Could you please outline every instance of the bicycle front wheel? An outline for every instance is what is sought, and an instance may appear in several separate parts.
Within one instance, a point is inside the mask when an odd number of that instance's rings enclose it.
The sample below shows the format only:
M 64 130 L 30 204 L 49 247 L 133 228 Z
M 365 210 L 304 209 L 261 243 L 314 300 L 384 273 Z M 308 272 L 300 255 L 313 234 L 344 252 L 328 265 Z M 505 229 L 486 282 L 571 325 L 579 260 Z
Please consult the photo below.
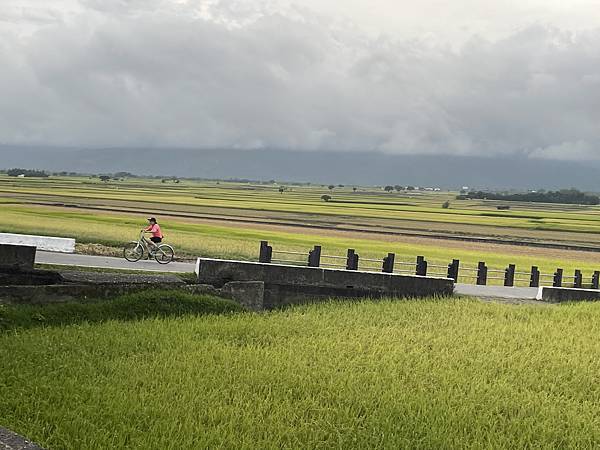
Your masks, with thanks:
M 123 255 L 126 260 L 130 262 L 136 262 L 140 260 L 143 256 L 144 251 L 141 245 L 137 242 L 131 242 L 126 244 L 123 250 Z
M 154 254 L 155 260 L 160 264 L 167 264 L 174 260 L 174 251 L 172 247 L 168 245 L 164 244 L 163 245 L 159 245 L 157 249 Z

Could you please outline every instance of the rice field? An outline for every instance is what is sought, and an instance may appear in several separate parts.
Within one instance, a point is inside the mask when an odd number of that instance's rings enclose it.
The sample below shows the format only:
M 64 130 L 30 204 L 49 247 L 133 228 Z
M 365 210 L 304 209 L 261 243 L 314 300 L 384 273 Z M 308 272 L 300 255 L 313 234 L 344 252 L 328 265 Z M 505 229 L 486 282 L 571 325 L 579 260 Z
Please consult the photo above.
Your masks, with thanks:
M 239 215 L 249 212 L 256 212 L 310 216 L 314 215 L 321 216 L 323 220 L 333 220 L 339 216 L 371 221 L 400 220 L 404 221 L 476 225 L 481 226 L 581 232 L 600 232 L 600 206 L 514 203 L 509 211 L 497 211 L 496 206 L 504 202 L 479 200 L 457 201 L 455 192 L 412 191 L 388 193 L 374 187 L 364 188 L 337 187 L 331 190 L 324 186 L 301 186 L 261 185 L 249 183 L 199 182 L 188 181 L 178 184 L 167 184 L 154 180 L 133 179 L 108 183 L 87 179 L 54 178 L 46 179 L 18 179 L 0 176 L 0 196 L 28 201 L 40 200 L 72 202 L 76 204 L 142 206 L 146 203 L 167 211 L 192 211 L 206 208 L 237 211 Z M 331 201 L 323 202 L 320 197 L 325 193 L 332 197 Z M 447 200 L 451 202 L 451 208 L 445 209 L 440 207 Z
M 515 203 L 510 211 L 497 211 L 498 202 L 474 201 L 454 201 L 455 192 L 416 192 L 387 193 L 372 187 L 337 187 L 332 190 L 322 186 L 284 186 L 284 192 L 279 192 L 280 185 L 241 183 L 183 181 L 178 184 L 157 180 L 135 179 L 105 183 L 89 178 L 18 179 L 0 176 L 0 231 L 74 237 L 82 244 L 100 244 L 109 247 L 108 252 L 117 255 L 124 242 L 133 240 L 149 215 L 158 216 L 168 242 L 176 248 L 178 256 L 192 258 L 198 256 L 253 260 L 257 258 L 259 241 L 268 240 L 276 250 L 306 252 L 315 245 L 322 245 L 324 254 L 343 256 L 348 248 L 354 248 L 364 259 L 380 259 L 389 252 L 396 253 L 398 261 L 413 261 L 421 254 L 433 265 L 446 265 L 451 259 L 460 259 L 462 267 L 472 268 L 484 260 L 490 268 L 502 270 L 509 264 L 517 264 L 517 271 L 529 271 L 532 265 L 538 266 L 543 273 L 551 274 L 560 266 L 568 276 L 576 269 L 582 270 L 586 281 L 600 266 L 600 253 L 557 251 L 501 245 L 486 246 L 445 240 L 382 235 L 381 231 L 435 232 L 450 235 L 506 237 L 515 240 L 561 243 L 595 246 L 600 228 L 600 207 Z M 463 271 L 463 282 L 473 282 L 475 273 Z M 326 192 L 333 197 L 333 202 L 323 202 L 320 198 Z M 449 209 L 440 208 L 445 200 L 452 202 Z
M 42 306 L 0 306 L 0 424 L 53 449 L 165 449 L 174 448 L 272 449 L 521 448 L 593 448 L 600 445 L 600 358 L 600 304 L 514 305 L 482 302 L 466 298 L 345 302 L 335 301 L 258 314 L 242 311 L 238 305 L 212 298 L 156 293 L 122 297 L 108 302 Z M 378 188 L 309 186 L 287 186 L 282 194 L 278 185 L 184 181 L 180 183 L 135 179 L 104 184 L 90 178 L 12 179 L 0 176 L 0 231 L 75 237 L 80 244 L 102 244 L 111 252 L 135 237 L 149 215 L 158 216 L 167 238 L 181 256 L 257 259 L 259 240 L 268 240 L 275 250 L 307 252 L 315 244 L 323 245 L 323 253 L 343 256 L 349 247 L 368 260 L 396 252 L 396 260 L 411 261 L 421 254 L 432 264 L 445 264 L 457 257 L 465 268 L 485 259 L 490 269 L 516 262 L 518 271 L 537 264 L 543 272 L 583 270 L 585 278 L 600 267 L 600 253 L 470 243 L 378 234 L 381 230 L 427 231 L 594 245 L 600 225 L 600 208 L 571 205 L 514 204 L 509 211 L 498 211 L 494 202 L 478 201 L 455 202 L 453 192 L 384 193 Z M 326 192 L 334 198 L 330 203 L 319 200 Z M 449 209 L 440 208 L 445 200 L 452 202 Z
M 331 302 L 263 314 L 243 313 L 220 315 L 145 318 L 17 329 L 0 334 L 0 423 L 48 447 L 64 449 L 149 449 L 184 448 L 263 449 L 332 448 L 348 449 L 437 448 L 593 448 L 600 445 L 600 358 L 600 305 L 517 306 L 458 299 L 442 300 Z

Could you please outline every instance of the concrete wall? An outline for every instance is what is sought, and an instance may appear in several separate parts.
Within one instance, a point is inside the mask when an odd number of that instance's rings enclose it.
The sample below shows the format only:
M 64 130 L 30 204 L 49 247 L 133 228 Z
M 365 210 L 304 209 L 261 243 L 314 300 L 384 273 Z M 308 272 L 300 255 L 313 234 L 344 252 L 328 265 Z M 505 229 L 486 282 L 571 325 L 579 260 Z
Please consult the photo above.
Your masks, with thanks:
M 0 244 L 0 266 L 11 267 L 22 269 L 33 269 L 35 260 L 36 246 L 31 246 Z
M 75 250 L 75 239 L 54 237 L 17 234 L 5 233 L 0 233 L 0 244 L 6 244 L 21 245 L 37 247 L 38 250 L 67 253 L 73 253 Z
M 450 279 L 369 272 L 364 272 L 267 264 L 252 262 L 233 261 L 199 258 L 196 265 L 196 271 L 200 283 L 221 287 L 232 282 L 263 282 L 264 286 L 262 293 L 257 288 L 249 289 L 249 294 L 244 304 L 253 309 L 269 309 L 335 297 L 349 298 L 364 297 L 420 297 L 453 295 L 454 281 Z
M 541 290 L 541 300 L 553 303 L 557 303 L 571 301 L 596 301 L 600 300 L 600 291 L 598 290 L 558 287 L 543 287 Z
M 0 305 L 36 304 L 41 305 L 57 303 L 94 301 L 99 300 L 110 300 L 120 295 L 155 289 L 166 290 L 183 290 L 192 294 L 201 295 L 210 295 L 234 300 L 252 310 L 261 310 L 263 305 L 254 305 L 251 300 L 258 298 L 262 299 L 261 293 L 264 288 L 264 283 L 258 282 L 235 282 L 226 284 L 221 290 L 209 285 L 187 285 L 182 281 L 181 283 L 157 284 L 148 283 L 142 284 L 138 283 L 100 284 L 62 284 L 34 286 L 30 285 L 8 286 L 0 286 Z
M 153 289 L 167 289 L 182 288 L 183 285 L 169 285 L 165 286 L 161 285 L 141 284 L 108 284 L 104 285 L 92 284 L 58 284 L 56 285 L 24 286 L 0 286 L 0 304 L 45 304 L 71 302 L 78 302 L 90 300 L 111 299 L 124 294 Z

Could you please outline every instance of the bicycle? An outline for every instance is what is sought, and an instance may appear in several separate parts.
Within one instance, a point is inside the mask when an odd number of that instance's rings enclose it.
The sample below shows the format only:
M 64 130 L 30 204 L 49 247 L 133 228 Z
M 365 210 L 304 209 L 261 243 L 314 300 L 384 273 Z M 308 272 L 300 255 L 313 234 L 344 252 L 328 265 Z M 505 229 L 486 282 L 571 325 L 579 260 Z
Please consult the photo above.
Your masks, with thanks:
M 124 246 L 123 255 L 126 260 L 130 262 L 138 262 L 146 253 L 150 259 L 152 257 L 160 264 L 167 264 L 174 260 L 174 250 L 170 245 L 164 244 L 159 244 L 155 247 L 150 248 L 144 237 L 144 231 L 142 231 L 138 240 L 129 242 Z

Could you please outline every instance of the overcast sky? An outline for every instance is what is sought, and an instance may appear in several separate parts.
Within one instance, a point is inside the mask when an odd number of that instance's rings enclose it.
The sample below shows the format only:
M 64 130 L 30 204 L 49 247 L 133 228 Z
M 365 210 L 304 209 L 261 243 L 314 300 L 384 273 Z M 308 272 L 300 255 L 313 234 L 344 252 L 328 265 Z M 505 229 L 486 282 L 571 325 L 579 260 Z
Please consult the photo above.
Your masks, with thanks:
M 379 151 L 391 153 L 428 153 L 494 155 L 526 154 L 533 158 L 586 160 L 600 158 L 600 0 L 427 0 L 411 1 L 387 0 L 0 0 L 0 143 L 94 147 L 119 147 L 266 148 L 273 149 Z

